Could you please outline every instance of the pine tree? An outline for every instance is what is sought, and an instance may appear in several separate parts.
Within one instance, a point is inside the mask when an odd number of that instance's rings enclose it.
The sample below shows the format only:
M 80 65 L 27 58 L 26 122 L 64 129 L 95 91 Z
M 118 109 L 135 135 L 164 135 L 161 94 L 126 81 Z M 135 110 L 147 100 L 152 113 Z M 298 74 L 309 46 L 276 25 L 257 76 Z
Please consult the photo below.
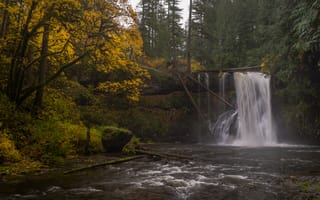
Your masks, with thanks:
M 140 3 L 141 8 L 139 28 L 141 32 L 143 38 L 144 44 L 144 51 L 147 56 L 152 57 L 161 57 L 167 59 L 171 59 L 175 63 L 176 57 L 182 54 L 183 45 L 184 39 L 183 30 L 181 27 L 181 10 L 178 6 L 178 0 L 163 1 L 147 0 L 142 0 Z

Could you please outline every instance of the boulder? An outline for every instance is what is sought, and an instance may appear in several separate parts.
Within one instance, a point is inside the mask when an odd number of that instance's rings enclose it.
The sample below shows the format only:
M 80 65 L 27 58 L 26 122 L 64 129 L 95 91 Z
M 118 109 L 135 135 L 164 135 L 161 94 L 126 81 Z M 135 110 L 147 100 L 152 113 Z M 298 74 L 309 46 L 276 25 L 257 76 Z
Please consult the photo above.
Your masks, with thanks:
M 123 148 L 131 139 L 133 135 L 131 131 L 127 129 L 110 126 L 108 127 L 104 127 L 102 135 L 102 143 L 105 151 L 108 152 L 121 152 Z

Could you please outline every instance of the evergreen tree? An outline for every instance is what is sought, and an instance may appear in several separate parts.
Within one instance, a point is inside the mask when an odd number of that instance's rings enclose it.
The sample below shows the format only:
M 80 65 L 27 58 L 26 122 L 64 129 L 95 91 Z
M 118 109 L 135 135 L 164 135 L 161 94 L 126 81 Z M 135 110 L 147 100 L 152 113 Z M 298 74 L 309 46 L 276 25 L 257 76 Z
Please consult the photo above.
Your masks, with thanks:
M 176 57 L 181 54 L 183 47 L 183 41 L 184 43 L 183 34 L 183 30 L 180 23 L 181 19 L 181 10 L 178 6 L 178 1 L 176 0 L 165 1 L 147 0 L 142 0 L 140 3 L 141 8 L 139 28 L 141 32 L 143 38 L 144 44 L 144 51 L 147 56 L 154 57 L 162 57 L 166 59 L 171 59 L 175 60 Z

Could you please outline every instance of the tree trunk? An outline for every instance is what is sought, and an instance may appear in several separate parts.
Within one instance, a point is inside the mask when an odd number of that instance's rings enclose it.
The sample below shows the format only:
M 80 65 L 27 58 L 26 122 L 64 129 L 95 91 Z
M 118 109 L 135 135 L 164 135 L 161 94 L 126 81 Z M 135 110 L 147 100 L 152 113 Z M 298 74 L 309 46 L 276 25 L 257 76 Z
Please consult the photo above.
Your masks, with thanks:
M 190 75 L 192 70 L 191 67 L 191 32 L 192 28 L 191 30 L 192 18 L 192 6 L 193 8 L 192 4 L 192 0 L 190 0 L 189 11 L 188 29 L 187 48 L 187 62 L 188 72 Z
M 24 80 L 24 75 L 23 60 L 24 60 L 28 45 L 30 38 L 30 34 L 28 30 L 29 25 L 31 21 L 33 13 L 38 3 L 36 2 L 32 2 L 32 4 L 27 16 L 28 16 L 22 30 L 21 35 L 21 40 L 17 46 L 17 47 L 14 53 L 14 57 L 12 59 L 10 67 L 10 71 L 7 86 L 7 96 L 9 97 L 10 101 L 14 102 L 18 105 L 20 102 L 20 98 Z
M 9 13 L 7 9 L 8 9 L 9 4 L 10 0 L 6 0 L 5 3 L 5 9 L 3 13 L 2 22 L 0 32 L 0 38 L 5 38 L 6 36 L 7 30 L 9 23 Z
M 173 1 L 172 10 L 172 43 L 173 47 L 172 50 L 173 54 L 173 58 L 172 62 L 173 64 L 173 68 L 176 69 L 177 61 L 177 56 L 176 39 L 175 20 L 175 16 L 176 12 L 175 11 L 176 1 Z
M 182 84 L 185 91 L 189 98 L 195 109 L 198 113 L 199 116 L 202 121 L 205 121 L 206 119 L 203 115 L 199 107 L 194 99 L 192 95 L 188 89 L 185 83 L 180 74 L 177 73 L 177 75 L 181 83 Z
M 89 125 L 87 128 L 86 138 L 85 149 L 85 154 L 88 155 L 89 155 L 89 151 L 90 141 L 91 135 L 90 131 L 91 129 Z
M 40 55 L 41 57 L 40 62 L 38 70 L 38 84 L 41 85 L 37 90 L 35 99 L 34 104 L 38 108 L 42 106 L 42 102 L 44 90 L 45 75 L 47 70 L 47 59 L 48 51 L 49 33 L 49 25 L 45 23 L 44 28 L 43 37 L 41 55 Z

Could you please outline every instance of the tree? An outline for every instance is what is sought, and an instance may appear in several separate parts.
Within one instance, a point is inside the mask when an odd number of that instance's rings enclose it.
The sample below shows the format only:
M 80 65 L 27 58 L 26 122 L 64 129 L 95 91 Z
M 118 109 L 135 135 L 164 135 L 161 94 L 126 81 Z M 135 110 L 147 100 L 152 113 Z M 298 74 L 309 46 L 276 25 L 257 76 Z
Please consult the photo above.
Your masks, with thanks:
M 122 85 L 131 83 L 130 89 L 125 91 L 135 90 L 134 94 L 143 83 L 142 77 L 148 74 L 135 63 L 135 54 L 139 54 L 141 44 L 140 35 L 134 31 L 133 25 L 129 27 L 123 26 L 123 23 L 133 24 L 135 19 L 134 11 L 125 2 L 97 0 L 84 1 L 80 0 L 60 0 L 51 2 L 31 0 L 12 4 L 8 10 L 10 25 L 6 30 L 7 38 L 0 38 L 3 42 L 0 48 L 3 53 L 1 60 L 1 64 L 7 68 L 6 91 L 7 95 L 12 102 L 19 106 L 36 92 L 35 105 L 41 106 L 41 101 L 43 94 L 43 87 L 46 86 L 65 72 L 69 68 L 76 65 L 96 65 L 99 70 L 105 72 L 121 71 L 130 73 L 130 76 L 123 77 Z M 135 44 L 131 41 L 126 44 L 121 40 L 136 39 Z M 2 3 L 0 8 L 7 8 Z M 136 84 L 132 84 L 134 79 Z M 135 78 L 140 77 L 139 81 Z M 2 20 L 2 24 L 6 21 Z M 103 68 L 108 70 L 100 70 Z
M 188 71 L 190 74 L 192 70 L 191 69 L 191 38 L 192 22 L 192 14 L 193 6 L 193 2 L 194 1 L 190 0 L 189 5 L 189 16 L 188 23 L 187 40 L 187 63 Z
M 180 25 L 181 18 L 182 18 L 180 14 L 181 10 L 178 6 L 179 1 L 177 0 L 169 0 L 167 1 L 168 11 L 167 17 L 168 23 L 168 28 L 170 36 L 169 41 L 170 46 L 169 47 L 168 51 L 170 52 L 170 56 L 172 63 L 172 64 L 175 69 L 177 62 L 177 57 L 179 54 L 179 49 L 181 52 L 182 48 L 182 45 L 183 41 L 181 40 L 183 37 L 183 31 Z
M 2 47 L 8 49 L 6 56 L 10 62 L 6 63 L 9 67 L 9 71 L 7 85 L 7 94 L 10 100 L 18 105 L 19 105 L 34 92 L 38 90 L 38 96 L 37 103 L 40 103 L 42 87 L 50 82 L 60 75 L 64 69 L 75 64 L 77 62 L 84 56 L 84 54 L 77 56 L 71 51 L 64 63 L 54 63 L 62 66 L 53 75 L 46 80 L 40 80 L 44 78 L 45 71 L 46 59 L 50 57 L 57 57 L 57 55 L 67 54 L 66 52 L 73 48 L 69 41 L 70 33 L 67 27 L 70 22 L 76 19 L 69 15 L 72 13 L 77 13 L 80 5 L 75 2 L 62 0 L 57 2 L 44 4 L 43 1 L 24 1 L 20 4 L 13 5 L 11 10 L 10 16 L 12 19 L 10 21 L 11 26 L 10 33 L 8 32 L 7 46 Z M 41 77 L 37 84 L 31 83 L 27 83 L 25 79 L 25 75 L 28 70 L 33 71 L 36 65 L 38 66 Z M 59 41 L 52 41 L 52 45 L 50 47 L 46 47 L 49 39 L 49 26 L 53 30 L 60 30 L 55 34 L 62 36 Z M 40 49 L 41 43 L 41 32 L 44 32 L 44 39 L 42 44 L 43 50 L 42 54 Z M 14 18 L 18 16 L 21 21 L 15 21 Z M 45 55 L 46 51 L 51 52 Z M 21 12 L 21 10 L 25 10 L 27 12 Z M 33 77 L 37 79 L 37 74 Z M 42 63 L 39 65 L 39 60 Z M 44 27 L 48 27 L 44 30 Z M 27 20 L 22 20 L 24 18 Z
M 178 0 L 163 1 L 147 0 L 142 0 L 140 3 L 141 7 L 139 29 L 142 35 L 144 46 L 143 45 L 144 52 L 147 56 L 152 57 L 162 57 L 166 59 L 176 60 L 177 56 L 182 54 L 183 44 L 183 30 L 180 23 L 181 18 L 181 10 L 178 6 Z
M 320 50 L 319 46 L 320 42 L 319 25 L 319 1 L 313 0 L 314 1 L 292 2 L 286 1 L 284 6 L 286 9 L 282 12 L 281 29 L 283 33 L 283 43 L 286 47 L 281 56 L 281 62 L 282 66 L 277 65 L 272 68 L 275 74 L 277 91 L 287 105 L 283 111 L 285 114 L 287 122 L 295 125 L 295 129 L 301 134 L 307 134 L 319 137 L 320 117 L 317 111 L 320 107 L 319 102 L 320 98 L 319 65 Z

